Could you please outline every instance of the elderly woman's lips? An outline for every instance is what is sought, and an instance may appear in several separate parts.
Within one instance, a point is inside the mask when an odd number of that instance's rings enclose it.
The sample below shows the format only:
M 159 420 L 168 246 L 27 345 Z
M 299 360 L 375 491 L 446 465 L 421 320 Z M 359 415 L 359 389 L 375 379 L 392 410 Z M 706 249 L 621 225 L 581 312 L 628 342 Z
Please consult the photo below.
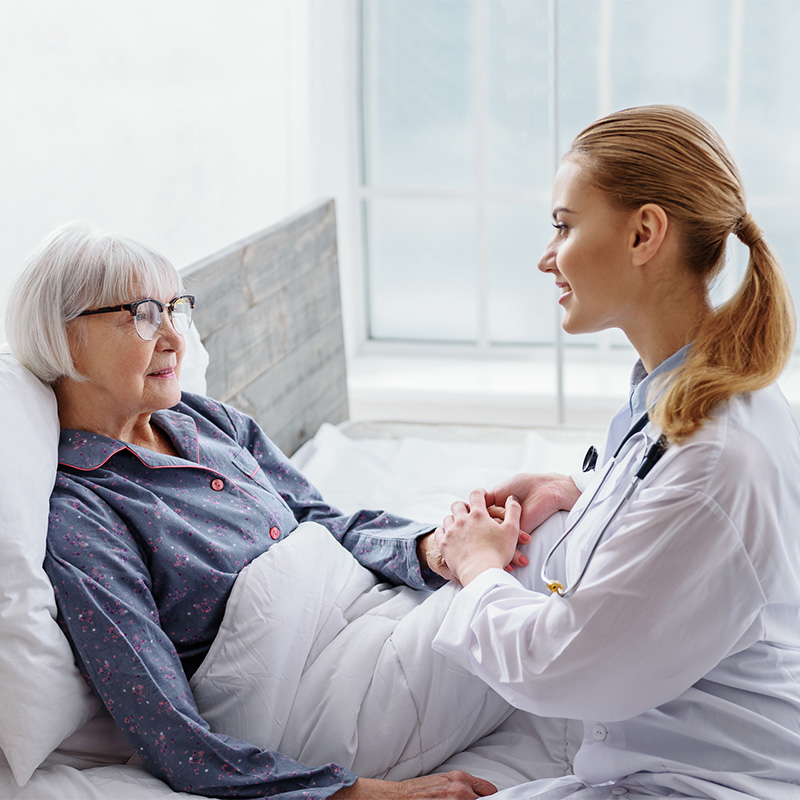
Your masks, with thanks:
M 166 369 L 155 372 L 149 373 L 147 377 L 166 378 L 173 377 L 175 373 L 174 367 L 171 367 Z

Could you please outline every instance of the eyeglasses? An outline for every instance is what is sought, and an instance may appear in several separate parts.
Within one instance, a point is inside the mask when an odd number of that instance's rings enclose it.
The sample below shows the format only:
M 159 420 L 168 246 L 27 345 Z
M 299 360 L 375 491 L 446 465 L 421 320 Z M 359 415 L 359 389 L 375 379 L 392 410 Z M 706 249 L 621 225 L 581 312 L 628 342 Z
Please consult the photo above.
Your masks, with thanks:
M 125 304 L 84 311 L 77 316 L 92 315 L 127 310 L 131 313 L 136 331 L 140 338 L 147 341 L 153 340 L 161 329 L 163 318 L 164 308 L 168 311 L 172 325 L 176 332 L 182 336 L 187 333 L 191 325 L 195 298 L 190 295 L 183 295 L 175 298 L 165 305 L 157 300 L 149 298 Z

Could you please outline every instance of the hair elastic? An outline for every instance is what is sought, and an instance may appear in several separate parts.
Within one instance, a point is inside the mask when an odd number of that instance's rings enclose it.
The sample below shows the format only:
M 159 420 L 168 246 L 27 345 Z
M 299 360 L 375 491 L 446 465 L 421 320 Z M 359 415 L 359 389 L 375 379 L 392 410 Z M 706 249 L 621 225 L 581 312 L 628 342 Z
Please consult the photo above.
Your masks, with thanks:
M 745 212 L 735 223 L 732 231 L 746 246 L 751 247 L 757 242 L 763 238 L 763 231 L 754 220 L 749 212 Z

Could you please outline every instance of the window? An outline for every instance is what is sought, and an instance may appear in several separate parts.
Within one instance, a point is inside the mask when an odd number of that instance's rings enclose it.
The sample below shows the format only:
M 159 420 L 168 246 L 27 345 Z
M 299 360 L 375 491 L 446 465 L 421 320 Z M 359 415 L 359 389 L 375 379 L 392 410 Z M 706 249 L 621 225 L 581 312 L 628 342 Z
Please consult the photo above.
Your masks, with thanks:
M 550 236 L 550 186 L 557 160 L 583 125 L 614 109 L 648 103 L 674 103 L 690 107 L 718 128 L 743 172 L 751 211 L 782 259 L 796 298 L 800 298 L 800 243 L 796 234 L 800 203 L 800 149 L 796 145 L 800 108 L 795 98 L 800 57 L 795 35 L 800 28 L 800 3 L 790 0 L 397 0 L 362 0 L 360 8 L 362 173 L 359 190 L 364 237 L 368 338 L 376 342 L 435 343 L 481 352 L 540 349 L 562 355 L 555 290 L 536 270 L 537 258 Z M 628 345 L 619 330 L 591 336 L 568 337 L 564 346 L 608 358 Z M 717 293 L 722 296 L 738 283 L 743 265 L 741 248 L 733 247 Z

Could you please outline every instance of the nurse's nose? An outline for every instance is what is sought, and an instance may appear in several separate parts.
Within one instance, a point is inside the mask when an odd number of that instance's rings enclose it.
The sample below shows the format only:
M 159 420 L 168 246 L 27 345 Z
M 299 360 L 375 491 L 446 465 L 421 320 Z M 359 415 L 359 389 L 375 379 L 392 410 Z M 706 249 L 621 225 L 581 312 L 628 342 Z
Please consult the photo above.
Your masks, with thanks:
M 555 257 L 556 253 L 555 242 L 555 236 L 547 245 L 539 259 L 537 266 L 539 270 L 545 273 L 555 271 Z

